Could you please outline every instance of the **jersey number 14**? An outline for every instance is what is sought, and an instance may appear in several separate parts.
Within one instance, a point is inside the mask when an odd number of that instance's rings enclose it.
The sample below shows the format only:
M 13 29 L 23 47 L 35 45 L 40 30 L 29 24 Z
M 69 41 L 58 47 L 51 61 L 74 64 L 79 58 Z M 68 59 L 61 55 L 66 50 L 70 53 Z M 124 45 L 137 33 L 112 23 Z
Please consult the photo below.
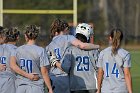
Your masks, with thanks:
M 111 74 L 116 75 L 116 78 L 119 78 L 119 70 L 117 68 L 117 64 L 115 62 L 114 65 L 112 69 Z M 109 77 L 109 63 L 106 63 L 106 77 Z

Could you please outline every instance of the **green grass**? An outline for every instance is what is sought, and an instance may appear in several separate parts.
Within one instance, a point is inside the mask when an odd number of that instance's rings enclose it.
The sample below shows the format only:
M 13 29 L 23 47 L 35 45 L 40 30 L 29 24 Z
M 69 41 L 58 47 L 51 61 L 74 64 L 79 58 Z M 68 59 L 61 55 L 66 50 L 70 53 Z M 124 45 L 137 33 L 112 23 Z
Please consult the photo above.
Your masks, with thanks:
M 131 55 L 131 60 L 132 64 L 131 71 L 132 79 L 133 93 L 140 93 L 140 50 L 138 51 L 130 51 Z M 47 93 L 47 92 L 46 91 L 46 93 Z
M 140 93 L 140 50 L 138 51 L 130 51 L 132 60 L 132 66 L 131 71 L 132 79 L 133 89 L 133 93 Z

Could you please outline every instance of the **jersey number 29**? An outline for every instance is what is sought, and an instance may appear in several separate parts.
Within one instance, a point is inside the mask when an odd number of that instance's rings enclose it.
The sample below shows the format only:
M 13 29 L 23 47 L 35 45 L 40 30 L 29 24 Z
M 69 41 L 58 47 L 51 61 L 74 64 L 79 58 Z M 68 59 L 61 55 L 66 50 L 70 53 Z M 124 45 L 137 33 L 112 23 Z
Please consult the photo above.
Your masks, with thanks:
M 76 62 L 78 62 L 77 67 L 77 71 L 89 71 L 89 57 L 87 56 L 82 56 L 84 57 L 78 56 L 76 58 Z
M 20 59 L 20 65 L 21 69 L 25 70 L 29 73 L 32 73 L 32 60 Z

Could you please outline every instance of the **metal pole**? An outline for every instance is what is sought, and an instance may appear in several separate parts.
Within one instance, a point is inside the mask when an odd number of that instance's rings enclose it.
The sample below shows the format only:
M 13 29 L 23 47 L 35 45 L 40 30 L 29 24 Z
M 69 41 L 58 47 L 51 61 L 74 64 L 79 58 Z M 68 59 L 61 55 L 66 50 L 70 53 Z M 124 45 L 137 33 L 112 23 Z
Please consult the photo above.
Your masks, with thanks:
M 76 26 L 77 24 L 77 0 L 73 0 L 73 13 L 74 11 L 73 16 L 73 26 Z
M 0 0 L 0 26 L 3 26 L 3 0 Z

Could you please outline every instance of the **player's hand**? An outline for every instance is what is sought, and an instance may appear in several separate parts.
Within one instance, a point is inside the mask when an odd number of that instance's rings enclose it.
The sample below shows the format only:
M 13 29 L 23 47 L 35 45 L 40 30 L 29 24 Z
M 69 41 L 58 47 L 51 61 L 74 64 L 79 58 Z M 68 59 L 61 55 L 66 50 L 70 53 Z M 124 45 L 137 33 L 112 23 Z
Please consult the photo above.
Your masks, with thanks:
M 100 93 L 100 91 L 98 89 L 96 93 Z
M 6 65 L 4 64 L 0 64 L 0 71 L 5 71 L 6 69 Z
M 59 60 L 59 58 L 58 60 L 54 52 L 55 51 L 51 51 L 50 54 L 50 62 L 51 66 L 55 66 L 55 65 Z
M 49 88 L 48 93 L 53 93 L 53 91 L 54 90 L 50 89 Z
M 29 74 L 28 78 L 33 81 L 35 81 L 39 80 L 39 75 L 36 73 L 29 73 Z

